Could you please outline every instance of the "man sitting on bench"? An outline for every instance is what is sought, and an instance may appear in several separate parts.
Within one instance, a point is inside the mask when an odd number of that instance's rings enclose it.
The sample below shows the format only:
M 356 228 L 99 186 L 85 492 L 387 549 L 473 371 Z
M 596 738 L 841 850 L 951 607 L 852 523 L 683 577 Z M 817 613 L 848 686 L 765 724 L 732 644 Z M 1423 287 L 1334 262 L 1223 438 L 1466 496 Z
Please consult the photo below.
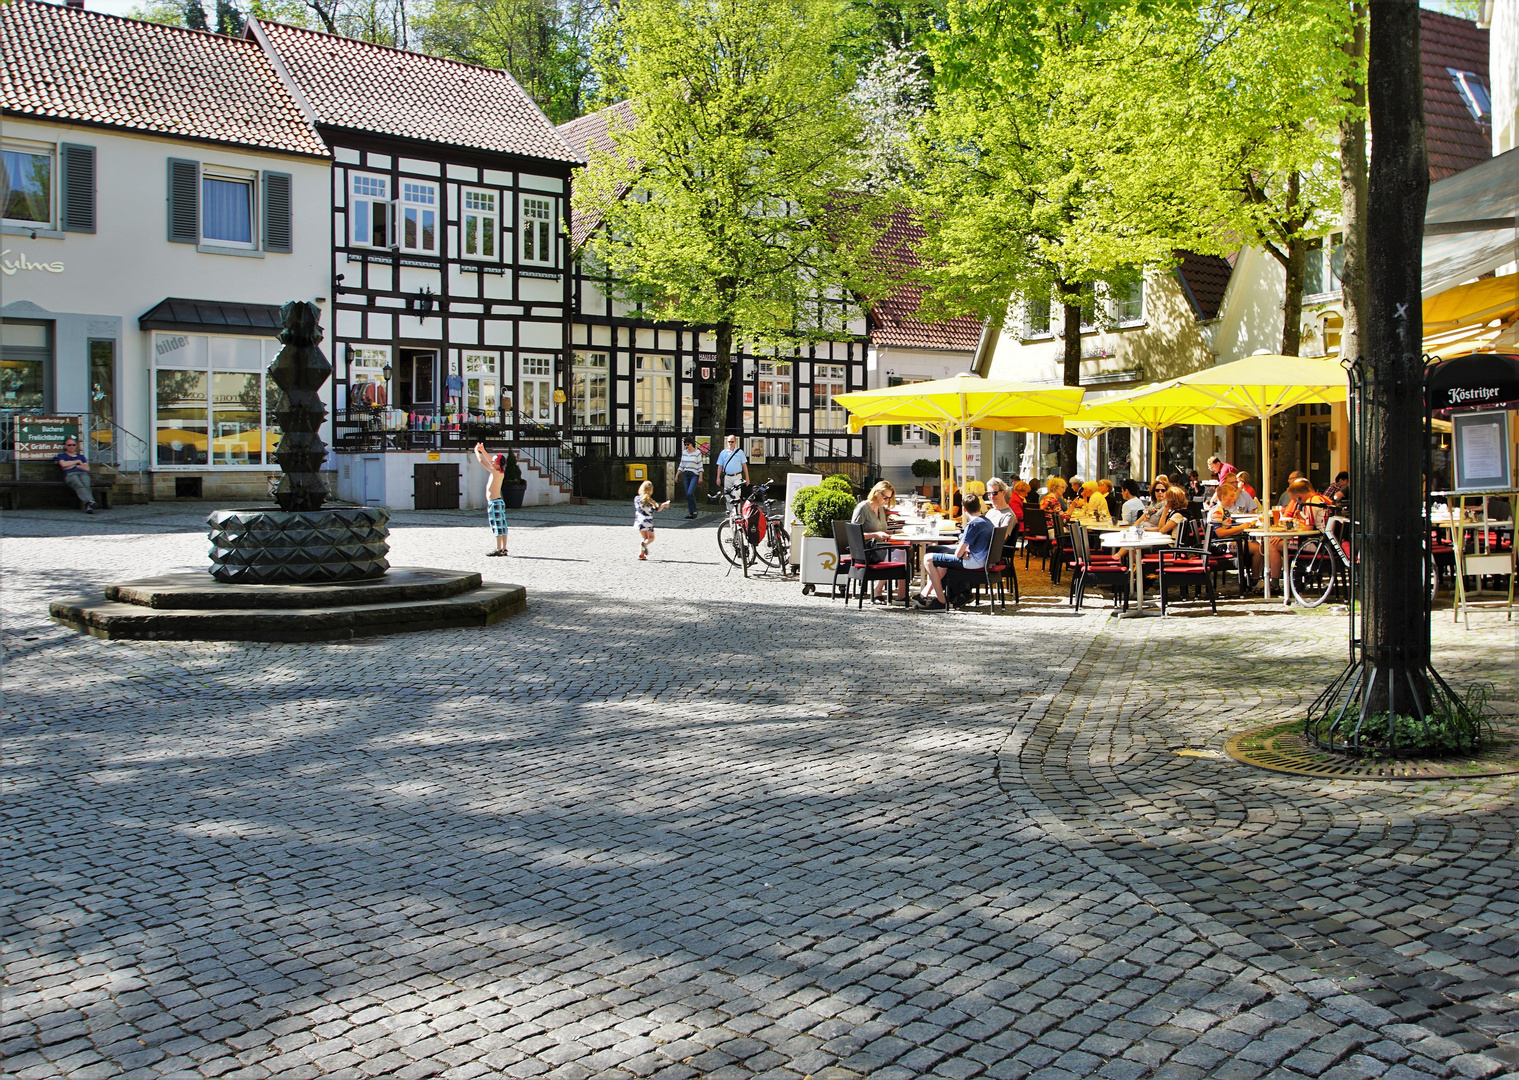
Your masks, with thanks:
M 78 452 L 77 438 L 69 437 L 65 439 L 63 452 L 57 455 L 56 459 L 63 473 L 63 480 L 74 492 L 81 502 L 81 507 L 87 514 L 93 514 L 95 509 L 88 462 L 85 456 Z

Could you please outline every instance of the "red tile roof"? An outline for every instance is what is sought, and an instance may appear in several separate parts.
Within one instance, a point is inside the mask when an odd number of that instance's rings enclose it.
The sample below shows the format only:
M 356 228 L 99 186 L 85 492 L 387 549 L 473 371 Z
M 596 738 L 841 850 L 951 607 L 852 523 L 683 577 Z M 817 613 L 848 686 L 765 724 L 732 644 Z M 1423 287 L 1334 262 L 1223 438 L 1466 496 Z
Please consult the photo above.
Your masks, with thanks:
M 1448 69 L 1471 72 L 1481 77 L 1484 85 L 1488 86 L 1489 30 L 1477 27 L 1474 22 L 1428 10 L 1421 10 L 1421 49 L 1424 80 L 1426 134 L 1431 180 L 1439 180 L 1491 158 L 1491 127 L 1478 122 L 1469 110 Z
M 630 102 L 624 101 L 558 126 L 559 134 L 578 156 L 588 161 L 594 154 L 610 154 L 616 150 L 609 131 L 615 119 L 616 125 L 629 128 L 636 122 Z M 593 204 L 582 198 L 572 198 L 571 231 L 572 249 L 579 249 L 590 236 L 603 218 L 606 208 L 605 200 Z M 619 199 L 626 192 L 625 187 L 614 196 Z
M 506 71 L 486 68 L 284 25 L 250 20 L 250 33 L 264 32 L 280 62 L 314 112 L 318 125 L 573 164 L 580 161 L 535 103 Z
M 300 154 L 327 157 L 326 149 L 256 43 L 205 32 L 193 31 L 30 0 L 0 4 L 0 107 L 5 113 Z
M 1233 269 L 1232 261 L 1223 257 L 1180 250 L 1176 252 L 1180 260 L 1175 271 L 1199 320 L 1210 320 L 1218 316 Z
M 903 283 L 875 303 L 871 310 L 871 340 L 876 345 L 934 349 L 974 351 L 980 342 L 983 321 L 973 316 L 962 316 L 934 322 L 925 321 L 917 315 L 925 290 L 913 283 Z M 924 238 L 924 230 L 908 208 L 894 210 L 887 228 L 872 250 L 884 266 L 906 269 L 920 266 L 915 248 Z

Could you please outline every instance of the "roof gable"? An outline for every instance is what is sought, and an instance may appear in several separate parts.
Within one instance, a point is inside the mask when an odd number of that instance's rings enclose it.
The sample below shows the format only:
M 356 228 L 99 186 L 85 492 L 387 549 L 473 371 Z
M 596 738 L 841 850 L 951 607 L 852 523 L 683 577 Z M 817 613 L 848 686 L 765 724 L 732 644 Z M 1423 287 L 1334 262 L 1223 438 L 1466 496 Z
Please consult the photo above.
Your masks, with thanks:
M 611 132 L 614 124 L 623 129 L 630 128 L 637 122 L 630 102 L 623 101 L 558 126 L 558 133 L 580 158 L 588 160 L 595 154 L 614 154 L 616 148 Z M 602 199 L 592 203 L 578 196 L 572 199 L 571 228 L 572 250 L 579 250 L 601 222 L 608 207 L 608 200 Z M 625 185 L 611 197 L 620 199 L 628 190 Z
M 881 346 L 975 351 L 980 341 L 983 321 L 973 316 L 959 316 L 935 322 L 925 321 L 917 315 L 925 290 L 913 282 L 903 282 L 875 302 L 870 309 L 872 343 Z M 894 210 L 883 234 L 874 245 L 872 253 L 878 264 L 889 271 L 907 272 L 921 265 L 915 248 L 925 237 L 925 231 L 909 208 L 899 207 Z
M 251 31 L 263 36 L 320 125 L 489 152 L 505 153 L 573 165 L 581 162 L 542 112 L 508 72 L 382 46 L 320 32 L 260 21 Z
M 1199 321 L 1207 321 L 1218 317 L 1233 270 L 1233 261 L 1217 255 L 1204 255 L 1180 249 L 1176 253 L 1179 260 L 1175 272 Z
M 29 0 L 0 4 L 0 108 L 8 113 L 292 153 L 326 157 L 327 151 L 256 42 Z

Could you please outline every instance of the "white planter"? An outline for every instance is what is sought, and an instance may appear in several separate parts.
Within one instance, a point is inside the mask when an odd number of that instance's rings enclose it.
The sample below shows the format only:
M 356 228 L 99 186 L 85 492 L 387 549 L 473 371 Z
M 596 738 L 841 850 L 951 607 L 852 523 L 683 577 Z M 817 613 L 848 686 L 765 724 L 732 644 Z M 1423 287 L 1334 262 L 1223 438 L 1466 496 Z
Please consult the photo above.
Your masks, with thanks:
M 803 535 L 798 545 L 793 546 L 793 552 L 800 552 L 799 575 L 805 592 L 812 592 L 819 586 L 832 587 L 834 580 L 834 573 L 837 562 L 836 545 L 831 538 L 811 537 Z

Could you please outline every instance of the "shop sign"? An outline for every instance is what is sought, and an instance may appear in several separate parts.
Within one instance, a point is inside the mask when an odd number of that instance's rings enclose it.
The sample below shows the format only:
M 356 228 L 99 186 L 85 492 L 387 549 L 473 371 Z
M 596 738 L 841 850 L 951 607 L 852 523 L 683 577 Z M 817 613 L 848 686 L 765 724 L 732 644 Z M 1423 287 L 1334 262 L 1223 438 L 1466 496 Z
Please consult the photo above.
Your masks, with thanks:
M 0 251 L 0 272 L 7 276 L 13 276 L 19 271 L 37 271 L 58 274 L 64 273 L 65 265 L 60 261 L 40 263 L 31 261 L 24 253 L 19 253 L 12 257 L 12 250 L 7 248 Z
M 79 438 L 81 419 L 78 415 L 19 415 L 14 418 L 16 455 L 19 460 L 32 461 L 52 460 L 62 451 L 65 438 Z

